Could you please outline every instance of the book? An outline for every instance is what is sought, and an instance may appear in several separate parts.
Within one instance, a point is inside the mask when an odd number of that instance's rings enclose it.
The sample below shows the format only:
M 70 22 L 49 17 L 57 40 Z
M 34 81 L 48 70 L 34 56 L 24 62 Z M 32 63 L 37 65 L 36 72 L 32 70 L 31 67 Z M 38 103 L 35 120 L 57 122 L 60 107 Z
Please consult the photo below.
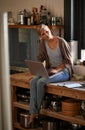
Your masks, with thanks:
M 69 88 L 78 88 L 85 87 L 85 84 L 82 82 L 79 83 L 70 81 L 66 81 L 66 82 L 52 83 L 49 84 L 57 86 L 55 85 L 60 86 L 61 86 Z

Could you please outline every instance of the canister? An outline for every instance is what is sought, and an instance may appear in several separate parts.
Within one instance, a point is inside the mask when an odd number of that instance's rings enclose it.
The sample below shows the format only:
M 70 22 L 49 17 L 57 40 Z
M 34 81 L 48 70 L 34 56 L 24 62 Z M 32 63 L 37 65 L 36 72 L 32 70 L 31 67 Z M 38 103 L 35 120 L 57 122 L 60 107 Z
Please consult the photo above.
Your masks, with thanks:
M 21 11 L 19 12 L 17 17 L 18 17 L 17 21 L 19 22 L 17 23 L 23 25 L 24 23 L 24 11 Z
M 50 121 L 43 121 L 43 125 L 42 130 L 56 130 L 56 122 Z
M 20 125 L 25 128 L 29 128 L 28 124 L 29 120 L 29 114 L 23 113 L 21 113 L 20 116 Z

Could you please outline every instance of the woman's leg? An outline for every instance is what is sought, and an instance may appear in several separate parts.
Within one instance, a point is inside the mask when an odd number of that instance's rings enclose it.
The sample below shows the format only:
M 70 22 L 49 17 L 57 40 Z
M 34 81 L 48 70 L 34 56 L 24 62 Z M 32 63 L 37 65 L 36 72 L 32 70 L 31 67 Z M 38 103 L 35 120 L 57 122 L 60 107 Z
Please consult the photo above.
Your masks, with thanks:
M 38 78 L 37 76 L 33 78 L 30 82 L 30 109 L 29 113 L 32 114 L 36 114 L 37 112 L 37 81 L 39 80 L 39 76 Z
M 47 82 L 48 83 L 52 83 L 50 82 L 55 83 L 67 81 L 70 79 L 70 75 L 68 69 L 66 68 L 56 74 L 52 76 L 50 76 L 50 77 Z
M 61 71 L 53 76 L 51 79 L 51 77 L 49 78 L 40 78 L 37 83 L 37 106 L 38 112 L 39 112 L 43 98 L 44 98 L 45 90 L 45 85 L 49 83 L 53 83 L 51 82 L 56 83 L 54 82 L 58 83 L 56 82 L 61 82 L 69 80 L 69 73 L 67 69 L 63 69 L 65 70 Z
M 30 125 L 34 119 L 36 114 L 38 114 L 40 110 L 41 104 L 44 97 L 45 91 L 45 85 L 52 82 L 60 82 L 69 80 L 69 74 L 67 69 L 64 69 L 64 70 L 60 72 L 57 74 L 56 74 L 51 78 L 45 78 L 35 77 L 35 78 L 31 80 L 30 87 L 30 113 L 29 111 L 30 115 L 30 119 L 28 123 L 28 125 Z

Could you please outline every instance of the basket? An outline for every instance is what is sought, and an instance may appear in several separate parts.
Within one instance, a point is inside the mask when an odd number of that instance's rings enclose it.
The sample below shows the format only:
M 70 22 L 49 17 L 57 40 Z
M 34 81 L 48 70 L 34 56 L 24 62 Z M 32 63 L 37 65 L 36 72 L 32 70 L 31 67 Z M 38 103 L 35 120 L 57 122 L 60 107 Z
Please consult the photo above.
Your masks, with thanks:
M 64 115 L 73 116 L 78 115 L 80 113 L 81 105 L 80 101 L 79 101 L 72 99 L 67 99 L 63 101 L 62 102 L 62 112 Z

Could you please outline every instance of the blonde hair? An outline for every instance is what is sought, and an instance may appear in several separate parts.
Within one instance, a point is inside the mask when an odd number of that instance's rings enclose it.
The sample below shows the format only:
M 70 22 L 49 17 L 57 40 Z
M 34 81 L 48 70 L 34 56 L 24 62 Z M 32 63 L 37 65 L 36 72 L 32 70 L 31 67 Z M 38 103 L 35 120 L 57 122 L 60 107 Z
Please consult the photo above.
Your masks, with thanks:
M 50 28 L 46 25 L 44 24 L 42 24 L 38 26 L 37 30 L 39 35 L 41 35 L 41 30 L 43 29 L 49 32 L 50 34 L 51 32 Z
M 49 34 L 52 34 L 53 36 L 57 36 L 57 29 L 50 29 L 47 25 L 43 24 L 42 24 L 38 26 L 37 31 L 40 37 L 41 35 L 41 30 L 43 29 L 49 32 Z

